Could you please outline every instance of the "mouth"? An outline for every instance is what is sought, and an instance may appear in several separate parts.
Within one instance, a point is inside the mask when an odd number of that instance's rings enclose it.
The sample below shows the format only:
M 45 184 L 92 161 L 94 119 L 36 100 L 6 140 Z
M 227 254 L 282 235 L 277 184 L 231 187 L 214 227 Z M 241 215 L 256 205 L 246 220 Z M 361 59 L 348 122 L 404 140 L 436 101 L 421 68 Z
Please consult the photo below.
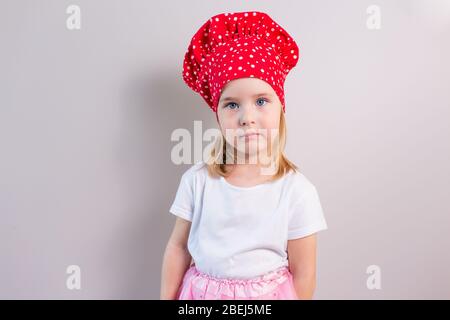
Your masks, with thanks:
M 241 136 L 241 138 L 256 138 L 260 136 L 261 136 L 261 134 L 256 132 L 250 132 L 252 133 L 248 133 Z

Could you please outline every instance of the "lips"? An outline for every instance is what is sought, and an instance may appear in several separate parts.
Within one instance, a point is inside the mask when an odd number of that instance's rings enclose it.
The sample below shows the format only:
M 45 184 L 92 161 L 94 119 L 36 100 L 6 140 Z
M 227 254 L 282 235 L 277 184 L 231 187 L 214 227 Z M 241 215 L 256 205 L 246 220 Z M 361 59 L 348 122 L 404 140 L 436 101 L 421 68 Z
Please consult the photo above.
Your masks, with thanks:
M 250 131 L 241 136 L 241 138 L 246 138 L 255 137 L 261 135 L 260 133 L 254 131 Z

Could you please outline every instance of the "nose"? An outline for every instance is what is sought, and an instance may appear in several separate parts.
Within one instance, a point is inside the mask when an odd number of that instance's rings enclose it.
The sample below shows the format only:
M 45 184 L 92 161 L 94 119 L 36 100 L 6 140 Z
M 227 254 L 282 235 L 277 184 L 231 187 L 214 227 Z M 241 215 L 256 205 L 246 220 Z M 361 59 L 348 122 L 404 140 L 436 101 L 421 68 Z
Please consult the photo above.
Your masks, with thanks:
M 243 126 L 247 126 L 255 123 L 255 116 L 253 111 L 251 107 L 245 106 L 247 107 L 242 108 L 241 110 L 240 121 L 240 125 Z

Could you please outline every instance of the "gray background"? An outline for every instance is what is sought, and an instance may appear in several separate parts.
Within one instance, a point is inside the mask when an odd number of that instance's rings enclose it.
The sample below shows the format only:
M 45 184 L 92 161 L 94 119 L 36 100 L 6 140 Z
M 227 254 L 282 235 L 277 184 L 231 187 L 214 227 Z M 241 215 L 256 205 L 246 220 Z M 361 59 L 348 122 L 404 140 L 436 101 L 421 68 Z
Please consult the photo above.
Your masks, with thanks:
M 181 80 L 182 57 L 192 35 L 211 15 L 224 12 L 254 10 L 265 11 L 294 37 L 300 48 L 300 62 L 286 81 L 287 155 L 317 187 L 329 227 L 319 237 L 317 299 L 450 298 L 450 219 L 449 215 L 450 159 L 450 1 L 245 1 L 48 1 L 8 1 L 2 0 L 0 15 L 0 298 L 117 299 L 158 299 L 163 251 L 175 219 L 168 211 L 181 175 L 191 164 L 178 166 L 171 161 L 170 152 L 175 143 L 169 140 L 175 128 L 186 128 L 193 132 L 193 120 L 202 120 L 204 129 L 216 127 L 215 116 L 198 94 L 193 93 Z M 81 266 L 81 290 L 67 290 L 66 285 L 66 267 L 73 264 Z M 81 30 L 66 29 L 67 8 L 71 3 L 81 6 Z M 381 30 L 369 30 L 366 26 L 367 6 L 378 4 L 381 10 Z M 374 264 L 381 268 L 381 290 L 368 290 L 366 268 Z

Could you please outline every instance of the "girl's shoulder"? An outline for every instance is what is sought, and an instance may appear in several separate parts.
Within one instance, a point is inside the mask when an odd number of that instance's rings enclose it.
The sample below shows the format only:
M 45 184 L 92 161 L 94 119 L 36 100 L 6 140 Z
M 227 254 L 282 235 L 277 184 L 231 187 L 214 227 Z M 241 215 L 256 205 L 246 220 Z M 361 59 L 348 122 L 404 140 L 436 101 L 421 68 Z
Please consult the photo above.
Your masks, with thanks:
M 302 197 L 306 194 L 310 194 L 311 193 L 316 192 L 316 187 L 308 177 L 304 173 L 297 171 L 292 170 L 286 174 L 285 178 L 293 197 L 298 199 Z
M 203 173 L 207 168 L 206 163 L 202 160 L 190 165 L 192 166 L 188 168 L 185 173 L 196 175 Z
M 202 178 L 207 170 L 206 163 L 203 161 L 199 161 L 195 163 L 194 163 L 183 172 L 181 179 L 193 183 L 200 178 Z

